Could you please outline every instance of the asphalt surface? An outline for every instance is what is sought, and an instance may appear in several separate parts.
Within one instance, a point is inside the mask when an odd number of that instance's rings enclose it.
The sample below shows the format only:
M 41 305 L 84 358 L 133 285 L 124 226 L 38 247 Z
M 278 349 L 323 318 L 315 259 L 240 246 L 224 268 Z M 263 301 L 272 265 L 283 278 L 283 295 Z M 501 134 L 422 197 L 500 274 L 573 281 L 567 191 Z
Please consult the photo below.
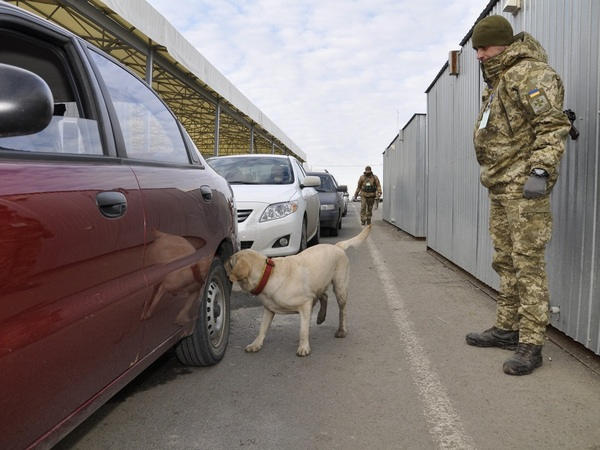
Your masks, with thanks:
M 513 377 L 502 373 L 502 362 L 512 354 L 507 350 L 475 348 L 465 345 L 464 334 L 492 326 L 495 308 L 492 292 L 426 248 L 426 241 L 417 240 L 381 220 L 381 209 L 375 211 L 372 234 L 361 247 L 347 250 L 352 264 L 348 306 L 348 336 L 336 340 L 337 306 L 331 291 L 327 320 L 318 327 L 314 312 L 310 332 L 312 355 L 302 358 L 295 356 L 300 322 L 297 315 L 276 316 L 261 351 L 252 355 L 242 349 L 255 338 L 263 310 L 256 298 L 237 292 L 232 297 L 232 331 L 227 355 L 219 365 L 208 368 L 190 368 L 180 365 L 172 352 L 164 356 L 61 442 L 57 449 L 420 449 L 451 448 L 504 449 L 600 449 L 600 359 L 552 328 L 544 349 L 544 365 L 529 376 Z M 358 203 L 352 203 L 337 238 L 321 238 L 322 244 L 347 239 L 359 233 Z

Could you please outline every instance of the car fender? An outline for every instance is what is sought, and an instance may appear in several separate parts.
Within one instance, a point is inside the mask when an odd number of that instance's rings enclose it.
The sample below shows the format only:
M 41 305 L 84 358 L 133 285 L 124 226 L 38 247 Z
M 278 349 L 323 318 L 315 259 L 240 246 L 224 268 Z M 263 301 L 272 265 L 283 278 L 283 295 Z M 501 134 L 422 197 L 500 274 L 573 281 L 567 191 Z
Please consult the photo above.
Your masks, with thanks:
M 309 240 L 313 238 L 318 229 L 320 208 L 320 201 L 318 193 L 313 187 L 302 188 L 302 197 L 304 204 L 304 210 L 306 211 L 307 221 L 307 237 Z

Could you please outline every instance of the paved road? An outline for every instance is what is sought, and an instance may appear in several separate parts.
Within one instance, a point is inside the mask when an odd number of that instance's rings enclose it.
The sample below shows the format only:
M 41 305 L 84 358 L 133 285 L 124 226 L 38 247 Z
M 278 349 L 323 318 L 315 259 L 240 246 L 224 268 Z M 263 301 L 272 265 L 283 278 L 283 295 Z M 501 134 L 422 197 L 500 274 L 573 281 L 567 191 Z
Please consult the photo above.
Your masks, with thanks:
M 187 368 L 180 365 L 172 354 L 167 354 L 59 444 L 58 449 L 432 449 L 439 448 L 600 449 L 600 359 L 553 330 L 544 351 L 544 366 L 527 377 L 511 377 L 502 373 L 502 362 L 511 355 L 507 350 L 471 348 L 464 343 L 465 332 L 490 327 L 494 316 L 494 304 L 486 289 L 427 249 L 424 241 L 414 239 L 381 220 L 377 209 L 372 235 L 360 248 L 348 250 L 352 265 L 348 312 L 349 335 L 344 339 L 333 338 L 337 325 L 337 307 L 331 293 L 327 321 L 319 327 L 311 320 L 311 356 L 303 358 L 295 356 L 299 323 L 298 316 L 276 316 L 261 352 L 247 355 L 242 349 L 255 337 L 263 309 L 252 297 L 239 293 L 233 296 L 232 334 L 228 351 L 222 363 L 212 368 Z M 325 243 L 348 238 L 360 232 L 356 203 L 351 205 L 339 237 L 322 239 Z

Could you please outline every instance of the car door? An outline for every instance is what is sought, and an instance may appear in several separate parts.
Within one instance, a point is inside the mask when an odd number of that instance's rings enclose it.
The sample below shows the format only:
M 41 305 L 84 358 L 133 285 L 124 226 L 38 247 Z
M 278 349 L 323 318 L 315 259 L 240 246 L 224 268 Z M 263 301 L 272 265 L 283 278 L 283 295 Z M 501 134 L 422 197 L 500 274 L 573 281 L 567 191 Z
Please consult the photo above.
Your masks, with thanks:
M 141 193 L 134 172 L 111 155 L 110 136 L 104 133 L 102 100 L 94 97 L 95 88 L 84 63 L 78 56 L 78 43 L 38 24 L 32 28 L 23 20 L 13 23 L 4 13 L 0 22 L 0 62 L 24 68 L 41 76 L 51 88 L 54 99 L 54 115 L 49 126 L 40 133 L 19 137 L 0 138 L 0 387 L 0 448 L 25 448 L 54 428 L 71 419 L 71 415 L 94 399 L 129 367 L 136 357 L 140 343 L 139 312 L 142 308 L 145 285 L 143 266 L 144 222 Z
M 146 278 L 151 291 L 141 316 L 144 326 L 144 336 L 141 354 L 145 355 L 181 336 L 191 333 L 198 315 L 198 303 L 207 273 L 218 245 L 217 237 L 223 235 L 223 226 L 227 219 L 221 216 L 224 209 L 216 206 L 223 200 L 213 186 L 213 173 L 205 170 L 197 153 L 188 148 L 181 130 L 175 118 L 165 105 L 146 84 L 106 56 L 90 50 L 90 55 L 102 78 L 107 94 L 112 100 L 112 112 L 118 119 L 122 139 L 118 140 L 119 153 L 126 154 L 141 188 L 147 230 L 144 260 Z
M 293 164 L 298 178 L 299 185 L 302 191 L 302 196 L 306 204 L 307 222 L 307 234 L 310 239 L 317 231 L 319 224 L 320 202 L 318 192 L 312 187 L 302 187 L 304 179 L 307 177 L 306 173 L 302 167 L 296 159 L 291 158 Z

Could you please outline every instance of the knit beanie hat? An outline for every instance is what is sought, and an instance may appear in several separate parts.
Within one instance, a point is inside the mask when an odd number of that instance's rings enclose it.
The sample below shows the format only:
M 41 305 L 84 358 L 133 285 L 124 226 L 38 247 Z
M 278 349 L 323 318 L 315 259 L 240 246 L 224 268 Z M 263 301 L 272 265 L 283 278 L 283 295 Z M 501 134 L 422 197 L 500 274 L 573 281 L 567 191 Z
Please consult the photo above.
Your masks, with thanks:
M 474 50 L 480 47 L 497 46 L 507 46 L 511 44 L 513 40 L 513 30 L 509 21 L 502 16 L 498 15 L 492 15 L 480 20 L 474 27 L 472 35 L 472 43 Z

